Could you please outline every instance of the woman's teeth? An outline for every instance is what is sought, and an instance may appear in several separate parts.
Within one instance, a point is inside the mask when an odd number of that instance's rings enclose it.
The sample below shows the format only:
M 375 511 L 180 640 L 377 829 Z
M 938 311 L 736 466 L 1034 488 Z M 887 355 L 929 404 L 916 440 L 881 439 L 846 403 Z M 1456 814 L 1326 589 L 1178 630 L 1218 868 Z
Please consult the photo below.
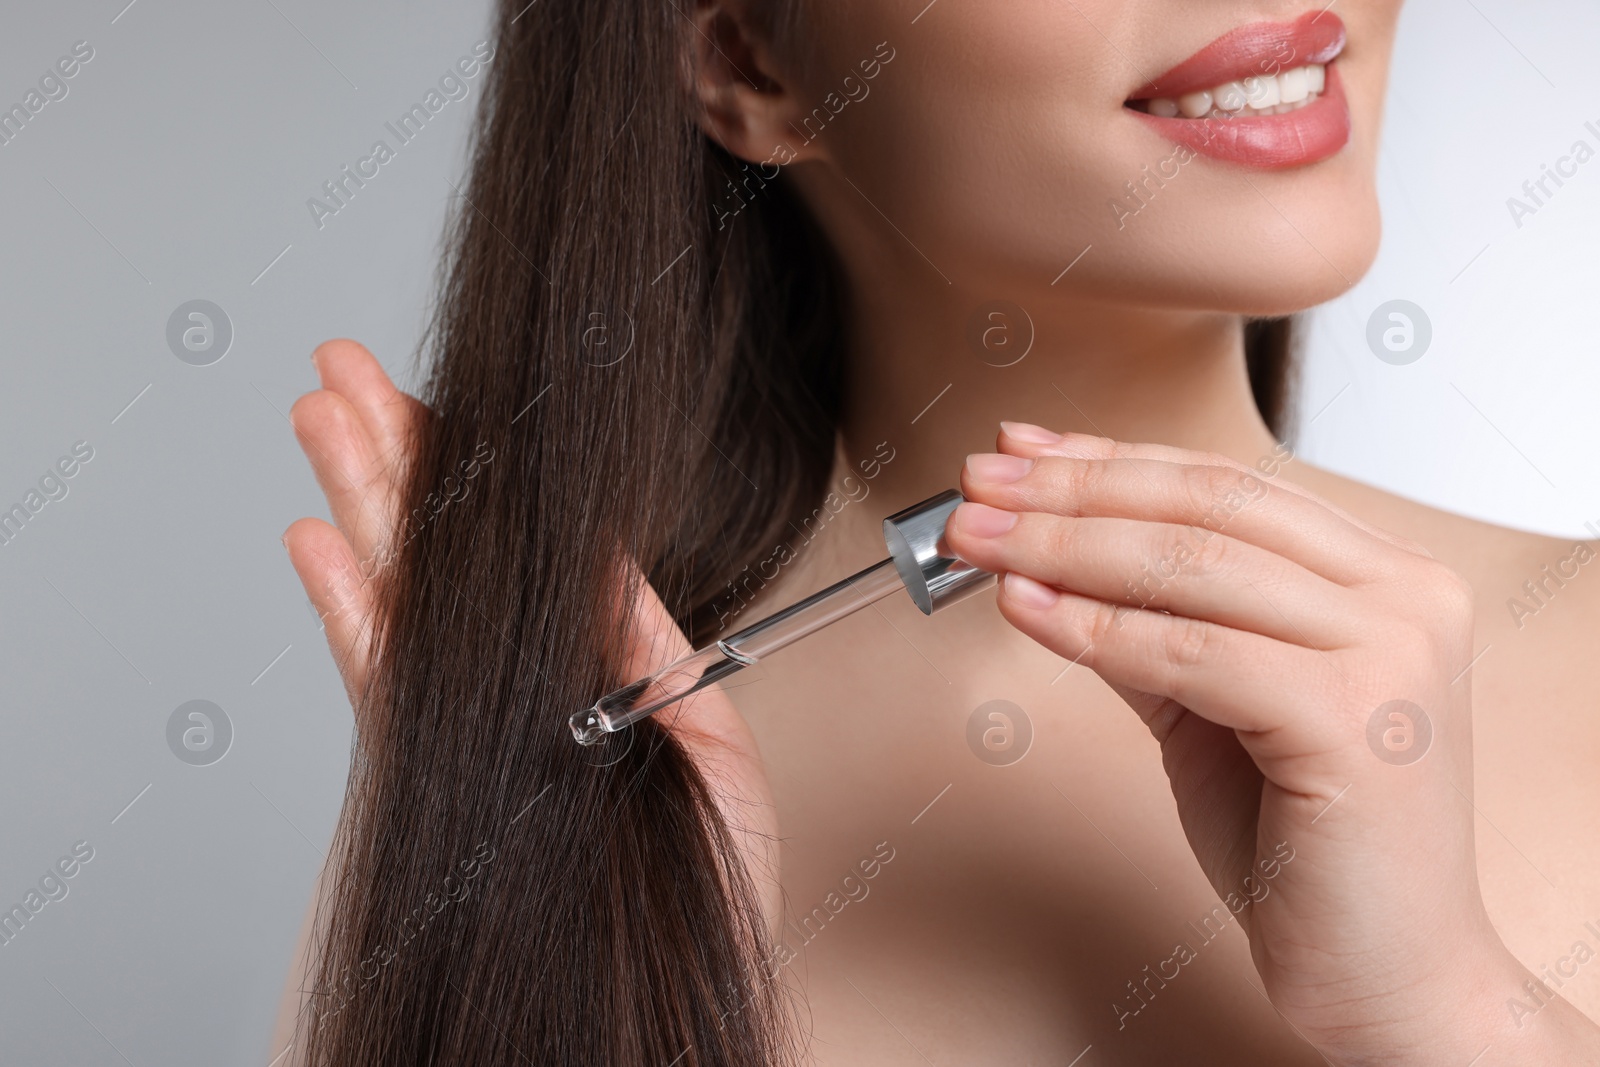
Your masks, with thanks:
M 1326 88 L 1326 66 L 1310 65 L 1289 70 L 1276 75 L 1261 75 L 1221 84 L 1211 89 L 1185 94 L 1174 98 L 1156 98 L 1132 102 L 1157 117 L 1193 119 L 1266 116 L 1294 111 L 1316 100 Z

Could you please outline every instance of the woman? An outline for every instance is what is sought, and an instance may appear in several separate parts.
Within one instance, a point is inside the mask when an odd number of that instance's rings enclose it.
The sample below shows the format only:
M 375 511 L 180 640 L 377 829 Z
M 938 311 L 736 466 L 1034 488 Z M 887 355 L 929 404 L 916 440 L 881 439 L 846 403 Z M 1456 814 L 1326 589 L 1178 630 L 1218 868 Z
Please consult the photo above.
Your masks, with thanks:
M 1373 166 L 1397 2 L 1353 0 L 1339 6 L 1042 0 L 722 0 L 522 4 L 502 8 L 470 180 L 461 193 L 422 402 L 401 395 L 359 344 L 329 341 L 312 356 L 324 387 L 299 401 L 293 419 L 338 524 L 296 522 L 285 539 L 356 705 L 358 742 L 340 835 L 290 988 L 281 1040 L 301 1063 L 1590 1063 L 1600 1061 L 1599 995 L 1574 975 L 1600 867 L 1576 842 L 1592 829 L 1595 676 L 1581 654 L 1600 614 L 1600 585 L 1570 577 L 1595 550 L 1446 516 L 1293 461 L 1286 434 L 1288 315 L 1336 296 L 1366 270 L 1378 242 Z M 565 720 L 613 687 L 881 557 L 880 518 L 958 482 L 967 498 L 946 531 L 953 551 L 1003 576 L 998 592 L 929 618 L 888 600 L 594 750 L 574 745 Z M 1506 611 L 1527 580 L 1543 590 L 1535 620 Z

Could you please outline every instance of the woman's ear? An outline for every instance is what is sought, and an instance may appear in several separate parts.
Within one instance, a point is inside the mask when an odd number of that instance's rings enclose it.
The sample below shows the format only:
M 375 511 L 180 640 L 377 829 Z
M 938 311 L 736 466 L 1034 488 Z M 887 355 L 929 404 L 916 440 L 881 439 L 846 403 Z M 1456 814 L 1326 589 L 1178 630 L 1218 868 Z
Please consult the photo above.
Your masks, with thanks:
M 794 123 L 805 110 L 798 100 L 795 89 L 777 63 L 769 41 L 751 15 L 748 0 L 698 0 L 692 17 L 694 31 L 690 43 L 694 95 L 701 105 L 699 122 L 705 133 L 733 155 L 749 163 L 789 163 L 821 157 L 822 153 L 796 134 Z

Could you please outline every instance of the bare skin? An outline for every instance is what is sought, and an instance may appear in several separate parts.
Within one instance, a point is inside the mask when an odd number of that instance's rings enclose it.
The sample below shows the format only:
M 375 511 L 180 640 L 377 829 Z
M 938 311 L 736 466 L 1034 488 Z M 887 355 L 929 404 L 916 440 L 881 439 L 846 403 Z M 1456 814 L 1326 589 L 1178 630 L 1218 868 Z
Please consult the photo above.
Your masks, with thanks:
M 812 1053 L 818 1063 L 909 1063 L 936 1049 L 980 1062 L 1070 1058 L 1092 1042 L 1113 1062 L 1134 1062 L 1180 1046 L 1199 1062 L 1320 1062 L 1264 997 L 1238 922 L 1203 923 L 1219 902 L 1184 835 L 1151 733 L 1103 681 L 1017 631 L 985 596 L 927 620 L 907 602 L 889 601 L 760 666 L 732 685 L 732 700 L 756 734 L 781 819 L 784 914 L 774 938 L 800 953 L 785 975 L 805 997 Z M 1459 782 L 1470 793 L 1476 780 L 1478 867 L 1493 928 L 1535 973 L 1568 953 L 1597 894 L 1600 869 L 1564 847 L 1598 799 L 1582 773 L 1597 738 L 1590 715 L 1600 691 L 1581 654 L 1600 617 L 1600 584 L 1574 580 L 1518 630 L 1504 601 L 1545 564 L 1572 555 L 1571 543 L 1498 529 L 1434 511 L 1291 461 L 1276 475 L 1423 545 L 1477 590 L 1473 669 L 1475 773 Z M 879 516 L 950 481 L 910 485 L 893 480 L 902 452 L 873 479 L 869 498 L 846 506 L 742 617 L 747 621 L 881 554 Z M 292 560 L 330 621 L 329 634 L 350 678 L 361 613 L 328 600 L 345 535 L 306 519 L 288 532 Z M 986 765 L 966 747 L 970 710 L 992 699 L 1008 699 L 1026 711 L 1036 734 L 1026 757 L 1008 768 Z M 356 478 L 381 478 L 383 464 L 373 457 L 363 476 L 323 392 L 294 416 L 314 466 L 330 482 L 334 463 Z M 319 368 L 338 390 L 369 374 L 368 403 L 389 386 L 366 351 L 340 341 L 318 351 Z M 1515 1038 L 1563 1018 L 1559 1001 L 1515 1027 L 1510 998 L 1536 1006 L 1508 973 L 1488 1005 Z M 1145 1007 L 1125 988 L 1168 960 L 1180 940 L 1197 951 L 1171 983 L 1144 986 Z M 825 924 L 802 925 L 853 870 L 868 892 Z M 354 532 L 364 525 L 350 505 L 384 491 L 360 481 L 361 493 L 334 496 L 335 517 Z M 1562 993 L 1587 1012 L 1600 1006 L 1582 971 Z M 895 857 L 864 884 L 857 868 L 886 840 Z M 1557 799 L 1526 787 L 1529 779 L 1550 783 Z M 289 1041 L 291 995 L 276 1048 Z M 1522 687 L 1538 678 L 1536 702 Z
M 1210 942 L 1196 929 L 1218 904 L 1177 819 L 1157 745 L 1123 700 L 1090 671 L 1016 637 L 987 597 L 928 620 L 894 600 L 825 634 L 734 695 L 762 743 L 784 821 L 784 884 L 793 915 L 807 915 L 878 839 L 895 844 L 898 860 L 809 944 L 794 968 L 804 979 L 817 1063 L 923 1063 L 912 1043 L 940 1062 L 1068 1062 L 1092 1042 L 1105 1063 L 1159 1062 L 1178 1049 L 1192 1063 L 1323 1063 L 1263 997 L 1247 939 L 1235 923 Z M 1484 900 L 1495 928 L 1525 966 L 1538 972 L 1596 937 L 1583 928 L 1600 899 L 1600 865 L 1569 842 L 1592 837 L 1600 794 L 1588 773 L 1599 738 L 1600 679 L 1584 666 L 1600 622 L 1600 583 L 1570 584 L 1519 632 L 1504 603 L 1540 567 L 1571 555 L 1573 543 L 1506 531 L 1435 511 L 1298 463 L 1278 475 L 1422 544 L 1472 584 L 1476 601 L 1473 651 L 1489 649 L 1472 669 L 1477 861 Z M 973 708 L 999 698 L 1024 708 L 1035 732 L 1031 750 L 1013 767 L 986 766 L 967 747 L 966 726 Z M 847 507 L 805 568 L 840 573 L 879 551 L 875 519 L 893 506 L 888 497 Z M 1142 988 L 1146 1008 L 1127 989 L 1171 957 L 1178 941 L 1198 950 L 1174 982 Z M 1600 982 L 1582 971 L 1560 992 L 1586 1014 L 1600 1014 Z M 1508 1001 L 1535 1002 L 1512 981 L 1490 1007 L 1511 1033 L 1518 1033 Z M 795 571 L 792 593 L 821 583 Z M 787 943 L 799 948 L 806 935 L 790 927 Z
M 1256 414 L 1243 368 L 1240 315 L 1296 312 L 1342 292 L 1371 262 L 1378 230 L 1371 175 L 1395 3 L 1350 3 L 1346 76 L 1356 132 L 1343 153 L 1303 170 L 1249 176 L 1201 161 L 1126 235 L 1086 208 L 1155 149 L 1117 111 L 1133 76 L 1105 57 L 1107 42 L 1133 65 L 1163 70 L 1221 31 L 1253 18 L 1298 16 L 1298 7 L 1016 0 L 1002 18 L 947 0 L 911 35 L 899 3 L 819 3 L 819 47 L 846 64 L 886 37 L 905 44 L 868 105 L 795 151 L 791 174 L 839 250 L 854 296 L 850 397 L 835 482 L 850 502 L 732 619 L 737 627 L 882 556 L 881 517 L 952 485 L 1049 536 L 978 538 L 967 506 L 950 533 L 964 555 L 1064 593 L 1048 611 L 1026 608 L 1024 580 L 927 620 L 897 598 L 812 638 L 670 716 L 751 831 L 780 830 L 782 910 L 772 904 L 774 938 L 801 952 L 790 965 L 815 1063 L 1287 1063 L 1586 1063 L 1599 1057 L 1600 967 L 1571 969 L 1574 942 L 1600 943 L 1600 862 L 1581 844 L 1595 839 L 1598 673 L 1590 664 L 1600 611 L 1600 570 L 1586 566 L 1519 627 L 1506 604 L 1575 546 L 1450 516 L 1292 461 Z M 302 519 L 285 539 L 349 684 L 360 686 L 366 590 L 349 576 L 383 536 L 388 473 L 416 411 L 357 344 L 333 341 L 317 352 L 324 389 L 297 404 L 294 424 L 329 499 L 337 527 Z M 744 159 L 763 160 L 832 84 L 828 62 L 800 70 L 745 30 L 741 4 L 706 1 L 696 17 L 718 47 L 697 57 L 707 131 Z M 1188 566 L 1147 612 L 1122 586 L 1162 554 L 1153 534 L 1199 517 L 1155 508 L 1162 471 L 1143 462 L 1237 478 L 1268 463 L 1264 495 L 1224 524 L 1230 556 Z M 1421 761 L 1394 767 L 1367 745 L 1367 716 L 1392 696 L 1425 701 L 1439 732 Z M 1028 308 L 1036 338 L 1023 362 L 994 368 L 964 340 L 973 310 L 1000 295 Z M 1004 768 L 979 760 L 966 739 L 972 710 L 999 698 L 1023 708 L 1035 735 L 1024 759 Z M 1174 672 L 1153 629 L 1193 622 L 1232 634 L 1191 646 Z M 1037 460 L 1022 482 L 995 484 L 972 454 Z M 997 430 L 1002 418 L 1084 435 L 1051 445 Z M 1099 604 L 1129 611 L 1128 622 L 1082 638 Z M 1113 537 L 1082 536 L 1082 518 L 1125 522 Z M 1552 966 L 1564 999 L 1522 986 Z M 882 443 L 896 456 L 864 482 L 861 465 Z M 1236 916 L 1218 903 L 1241 889 L 1256 900 Z M 641 667 L 671 657 L 664 640 L 638 652 Z M 1055 285 L 1058 270 L 1089 244 L 1098 249 Z M 735 70 L 764 73 L 759 91 Z

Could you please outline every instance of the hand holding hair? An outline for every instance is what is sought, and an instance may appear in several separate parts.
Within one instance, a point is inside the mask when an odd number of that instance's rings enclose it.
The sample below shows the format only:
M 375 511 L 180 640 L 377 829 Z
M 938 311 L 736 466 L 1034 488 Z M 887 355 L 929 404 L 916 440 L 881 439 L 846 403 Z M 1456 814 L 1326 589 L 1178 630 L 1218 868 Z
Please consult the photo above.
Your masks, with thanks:
M 291 423 L 329 505 L 335 524 L 312 518 L 300 519 L 287 529 L 282 539 L 306 592 L 323 621 L 328 642 L 354 707 L 359 708 L 366 685 L 374 585 L 381 577 L 397 512 L 409 439 L 417 422 L 429 415 L 423 404 L 396 388 L 371 352 L 352 340 L 331 340 L 318 347 L 311 356 L 323 388 L 302 396 L 290 410 Z
M 307 517 L 291 525 L 282 537 L 305 591 L 324 622 L 327 639 L 354 708 L 364 707 L 376 588 L 398 548 L 393 542 L 406 530 L 396 514 L 413 428 L 432 413 L 419 401 L 398 389 L 369 350 L 352 340 L 332 340 L 318 347 L 312 357 L 323 387 L 298 399 L 291 412 L 292 425 L 327 499 L 335 524 Z M 776 812 L 756 742 L 743 718 L 720 688 L 712 687 L 664 712 L 658 720 L 681 744 L 707 781 L 722 815 L 745 856 L 770 929 L 781 919 Z M 631 565 L 618 586 L 631 605 L 633 643 L 619 675 L 630 678 L 651 673 L 689 650 L 689 643 L 639 569 Z

